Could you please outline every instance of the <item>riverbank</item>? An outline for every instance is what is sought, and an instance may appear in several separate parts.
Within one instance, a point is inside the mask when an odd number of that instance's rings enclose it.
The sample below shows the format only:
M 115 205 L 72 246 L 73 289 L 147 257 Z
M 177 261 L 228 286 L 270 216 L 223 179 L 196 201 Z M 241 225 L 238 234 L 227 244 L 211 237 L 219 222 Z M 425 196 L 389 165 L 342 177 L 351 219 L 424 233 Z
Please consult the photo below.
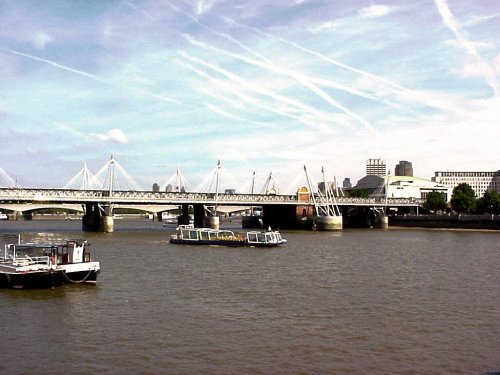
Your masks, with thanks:
M 389 216 L 389 226 L 406 227 L 435 228 L 464 229 L 477 229 L 500 230 L 500 215 L 403 215 L 401 216 Z

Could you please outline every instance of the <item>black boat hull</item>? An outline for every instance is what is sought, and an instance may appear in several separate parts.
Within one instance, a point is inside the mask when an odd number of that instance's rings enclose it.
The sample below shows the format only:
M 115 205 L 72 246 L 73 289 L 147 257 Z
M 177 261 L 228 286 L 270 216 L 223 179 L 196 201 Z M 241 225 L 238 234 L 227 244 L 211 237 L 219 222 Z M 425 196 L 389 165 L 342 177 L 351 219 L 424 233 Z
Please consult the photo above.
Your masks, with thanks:
M 66 284 L 77 284 L 82 283 L 93 284 L 97 284 L 97 277 L 100 271 L 99 270 L 81 271 L 68 273 L 61 270 L 57 270 L 55 271 L 32 272 L 20 273 L 0 273 L 0 288 L 27 289 L 44 289 L 57 287 Z

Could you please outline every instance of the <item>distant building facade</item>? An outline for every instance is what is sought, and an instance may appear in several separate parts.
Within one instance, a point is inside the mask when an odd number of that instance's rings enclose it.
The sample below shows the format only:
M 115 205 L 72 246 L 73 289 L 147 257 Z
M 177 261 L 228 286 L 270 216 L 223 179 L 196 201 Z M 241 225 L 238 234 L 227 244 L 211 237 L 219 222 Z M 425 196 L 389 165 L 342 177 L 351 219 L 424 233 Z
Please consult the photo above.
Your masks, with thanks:
M 344 189 L 348 189 L 352 188 L 352 184 L 350 180 L 350 178 L 345 178 L 343 182 L 343 187 Z
M 384 160 L 378 159 L 368 159 L 366 163 L 366 175 L 382 176 L 386 175 L 386 164 Z
M 474 191 L 477 197 L 482 197 L 486 191 L 495 191 L 500 194 L 500 170 L 493 172 L 478 172 L 440 171 L 435 172 L 435 176 L 432 177 L 432 181 L 454 188 L 462 183 L 467 183 Z
M 380 198 L 388 197 L 389 198 L 407 198 L 426 199 L 427 195 L 432 192 L 437 192 L 443 195 L 447 202 L 451 200 L 452 188 L 442 184 L 433 181 L 411 176 L 382 176 L 384 177 L 370 175 L 372 176 L 366 176 L 358 181 L 356 188 L 365 190 L 369 193 L 369 197 Z
M 408 161 L 399 161 L 399 162 L 395 167 L 395 176 L 409 176 L 409 177 L 413 176 L 413 170 L 412 163 Z

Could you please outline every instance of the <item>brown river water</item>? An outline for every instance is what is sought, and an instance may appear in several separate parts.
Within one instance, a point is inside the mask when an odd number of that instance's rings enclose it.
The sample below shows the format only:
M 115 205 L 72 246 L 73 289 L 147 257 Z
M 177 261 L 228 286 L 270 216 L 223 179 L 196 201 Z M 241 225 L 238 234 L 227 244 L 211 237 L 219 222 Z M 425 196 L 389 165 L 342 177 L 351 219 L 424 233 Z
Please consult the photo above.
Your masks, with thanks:
M 80 221 L 46 220 L 0 222 L 0 233 L 21 233 L 24 240 L 88 239 L 102 264 L 98 286 L 69 285 L 51 290 L 0 290 L 0 374 L 90 374 L 447 374 L 482 374 L 500 372 L 500 232 L 399 229 L 345 230 L 339 233 L 287 231 L 281 233 L 289 241 L 285 246 L 273 249 L 206 247 L 170 245 L 168 239 L 174 228 L 163 228 L 161 223 L 126 219 L 115 221 L 115 233 L 82 233 Z

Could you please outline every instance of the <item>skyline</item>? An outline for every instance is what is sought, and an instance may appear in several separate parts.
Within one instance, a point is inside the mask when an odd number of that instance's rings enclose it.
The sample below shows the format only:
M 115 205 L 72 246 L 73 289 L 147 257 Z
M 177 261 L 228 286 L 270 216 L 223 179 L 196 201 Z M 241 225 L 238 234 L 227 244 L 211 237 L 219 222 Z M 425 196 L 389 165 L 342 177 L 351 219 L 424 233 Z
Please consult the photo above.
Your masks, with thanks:
M 98 171 L 112 154 L 141 187 L 149 190 L 154 182 L 163 185 L 179 166 L 194 186 L 201 184 L 219 160 L 240 184 L 256 172 L 260 187 L 271 171 L 280 183 L 287 184 L 307 165 L 310 173 L 319 177 L 321 166 L 340 183 L 346 176 L 354 183 L 364 176 L 366 159 L 382 158 L 391 172 L 400 160 L 412 161 L 415 176 L 430 179 L 436 170 L 493 171 L 500 169 L 498 148 L 500 109 L 500 6 L 491 1 L 470 2 L 447 0 L 401 2 L 391 1 L 343 1 L 319 0 L 269 1 L 187 0 L 82 2 L 70 1 L 45 1 L 42 8 L 36 1 L 0 1 L 0 167 L 21 186 L 62 187 L 87 163 L 91 171 Z

